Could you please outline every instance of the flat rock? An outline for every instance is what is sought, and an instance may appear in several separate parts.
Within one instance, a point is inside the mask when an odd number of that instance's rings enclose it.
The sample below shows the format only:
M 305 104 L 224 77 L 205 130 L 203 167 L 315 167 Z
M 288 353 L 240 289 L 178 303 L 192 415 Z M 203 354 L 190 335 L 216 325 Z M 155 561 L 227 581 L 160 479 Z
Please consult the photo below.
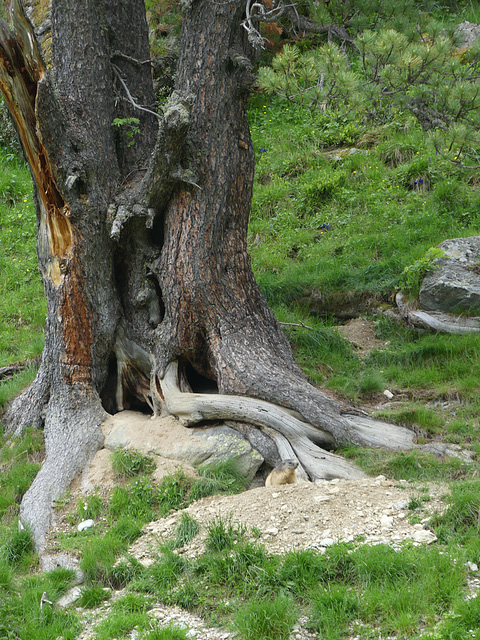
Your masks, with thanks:
M 430 544 L 438 540 L 434 533 L 428 530 L 420 529 L 414 532 L 413 537 L 414 542 L 421 543 Z
M 419 308 L 426 311 L 437 311 L 447 313 L 460 313 L 477 315 L 480 311 L 480 236 L 470 237 L 446 240 L 437 246 L 445 252 L 443 256 L 435 260 L 436 268 L 427 275 L 421 285 L 419 296 Z
M 145 454 L 156 455 L 169 460 L 196 465 L 219 462 L 234 459 L 241 474 L 251 481 L 264 459 L 241 434 L 229 427 L 188 428 L 172 417 L 151 419 L 151 417 L 131 411 L 123 411 L 108 418 L 101 427 L 105 436 L 105 449 L 112 450 L 121 447 L 128 449 L 133 448 Z
M 61 608 L 65 608 L 69 606 L 79 599 L 82 593 L 82 589 L 76 585 L 66 593 L 57 601 L 56 605 Z

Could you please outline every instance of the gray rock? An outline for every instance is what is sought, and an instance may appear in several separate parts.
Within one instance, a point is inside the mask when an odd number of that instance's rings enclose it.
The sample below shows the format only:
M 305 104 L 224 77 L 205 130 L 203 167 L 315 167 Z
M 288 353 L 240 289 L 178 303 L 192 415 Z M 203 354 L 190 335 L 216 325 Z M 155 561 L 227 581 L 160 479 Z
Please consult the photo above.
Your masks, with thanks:
M 83 590 L 77 586 L 71 589 L 62 596 L 57 602 L 57 606 L 61 608 L 65 608 L 69 606 L 79 599 Z
M 420 529 L 414 532 L 413 538 L 414 542 L 421 543 L 430 544 L 436 541 L 437 539 L 436 535 L 432 532 L 424 529 Z
M 459 24 L 457 28 L 455 33 L 457 40 L 458 45 L 461 47 L 469 47 L 473 45 L 480 36 L 480 25 L 467 21 Z
M 326 537 L 321 540 L 320 539 L 319 545 L 322 547 L 328 547 L 334 545 L 335 543 L 334 539 Z
M 256 450 L 236 431 L 228 427 L 212 427 L 204 429 L 191 429 L 198 438 L 198 444 L 196 448 L 177 449 L 175 454 L 178 458 L 194 464 L 213 463 L 229 460 L 234 460 L 239 472 L 251 481 L 264 460 L 261 454 Z
M 40 567 L 43 572 L 52 572 L 60 567 L 74 571 L 75 575 L 71 582 L 74 584 L 81 584 L 85 578 L 83 572 L 78 565 L 78 559 L 66 554 L 49 554 L 45 553 L 40 555 Z
M 391 529 L 393 526 L 393 516 L 383 515 L 382 516 L 380 520 L 380 525 L 382 529 Z
M 192 465 L 199 465 L 205 463 L 214 463 L 232 459 L 236 462 L 239 472 L 251 481 L 264 460 L 263 456 L 237 431 L 226 426 L 185 428 L 171 417 L 168 437 L 162 429 L 163 419 L 151 420 L 144 416 L 135 415 L 134 412 L 125 411 L 114 416 L 105 423 L 105 447 L 112 450 L 121 447 L 133 447 L 146 454 L 155 454 L 171 460 L 186 462 Z
M 425 452 L 438 456 L 448 456 L 457 458 L 467 462 L 472 462 L 473 460 L 474 452 L 463 449 L 458 445 L 438 442 L 434 442 L 421 445 L 417 445 L 417 448 Z
M 447 240 L 437 246 L 444 250 L 444 255 L 435 261 L 437 268 L 429 273 L 422 283 L 419 295 L 419 307 L 426 311 L 439 311 L 447 313 L 466 313 L 472 315 L 480 314 L 480 236 L 472 236 L 473 237 Z

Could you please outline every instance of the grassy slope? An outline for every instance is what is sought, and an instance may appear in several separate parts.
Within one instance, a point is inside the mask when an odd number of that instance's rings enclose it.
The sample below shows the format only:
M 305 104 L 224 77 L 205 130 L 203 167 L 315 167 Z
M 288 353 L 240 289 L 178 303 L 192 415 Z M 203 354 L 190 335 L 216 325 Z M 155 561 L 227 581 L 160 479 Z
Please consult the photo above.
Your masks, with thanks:
M 421 428 L 445 431 L 446 438 L 462 441 L 462 433 L 475 442 L 478 433 L 476 388 L 480 369 L 480 336 L 420 335 L 397 326 L 377 313 L 370 316 L 376 323 L 377 336 L 390 345 L 362 360 L 331 327 L 333 319 L 313 317 L 304 301 L 314 291 L 332 299 L 350 296 L 375 298 L 385 306 L 392 302 L 395 291 L 404 285 L 402 270 L 420 260 L 429 248 L 448 238 L 475 235 L 480 232 L 480 194 L 477 171 L 455 168 L 449 161 L 429 147 L 417 122 L 405 116 L 385 126 L 368 128 L 308 112 L 281 100 L 257 96 L 253 101 L 251 130 L 257 158 L 257 171 L 249 239 L 254 268 L 261 287 L 282 322 L 302 322 L 313 329 L 288 328 L 300 364 L 315 383 L 329 386 L 350 399 L 369 400 L 387 388 L 409 402 L 408 407 L 392 413 L 390 418 L 418 423 Z M 455 398 L 455 416 L 449 406 L 437 407 L 435 401 Z M 432 408 L 424 407 L 429 400 Z

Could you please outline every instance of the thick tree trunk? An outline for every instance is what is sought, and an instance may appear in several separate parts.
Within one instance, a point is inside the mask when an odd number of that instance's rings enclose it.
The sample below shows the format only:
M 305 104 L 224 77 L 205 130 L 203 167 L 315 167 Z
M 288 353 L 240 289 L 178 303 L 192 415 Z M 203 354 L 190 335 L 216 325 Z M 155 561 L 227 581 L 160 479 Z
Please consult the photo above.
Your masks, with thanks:
M 326 452 L 317 446 L 349 442 L 400 447 L 411 446 L 412 433 L 374 421 L 339 404 L 310 385 L 294 362 L 288 342 L 253 279 L 246 243 L 255 162 L 246 114 L 247 97 L 251 86 L 253 53 L 242 25 L 245 0 L 233 0 L 229 3 L 195 0 L 185 5 L 175 93 L 156 117 L 143 0 L 80 2 L 76 0 L 54 0 L 52 12 L 52 70 L 47 70 L 20 1 L 15 0 L 16 33 L 2 23 L 0 37 L 0 87 L 15 118 L 36 186 L 38 225 L 38 257 L 48 303 L 45 347 L 39 372 L 32 386 L 12 404 L 6 417 L 10 430 L 20 432 L 26 424 L 45 425 L 46 461 L 22 504 L 22 518 L 32 525 L 39 547 L 50 522 L 50 507 L 101 444 L 100 425 L 106 413 L 141 404 L 161 411 L 180 412 L 187 421 L 218 416 L 244 419 L 233 401 L 217 395 L 217 402 L 197 393 L 185 417 L 186 394 L 175 395 L 175 385 L 167 387 L 169 364 L 179 361 L 182 391 L 207 389 L 231 396 L 250 396 L 293 410 L 296 414 L 259 404 L 255 423 L 279 431 L 278 446 L 284 450 L 286 437 L 310 478 L 356 473 L 351 467 L 325 468 Z M 139 132 L 129 145 L 131 118 L 139 118 Z M 111 127 L 115 117 L 123 122 L 123 128 Z M 261 413 L 272 414 L 262 422 Z

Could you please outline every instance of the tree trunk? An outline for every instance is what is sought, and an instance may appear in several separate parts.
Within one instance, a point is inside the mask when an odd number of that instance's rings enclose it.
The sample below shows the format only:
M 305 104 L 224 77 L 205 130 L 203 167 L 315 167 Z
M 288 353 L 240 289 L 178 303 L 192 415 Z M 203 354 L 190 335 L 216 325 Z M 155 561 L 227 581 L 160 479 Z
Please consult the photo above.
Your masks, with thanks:
M 205 415 L 207 400 L 201 391 L 261 399 L 298 413 L 283 411 L 279 419 L 285 436 L 311 479 L 326 476 L 324 451 L 316 445 L 351 442 L 389 446 L 394 435 L 394 448 L 411 446 L 412 432 L 380 423 L 339 404 L 310 385 L 294 362 L 288 342 L 255 283 L 246 246 L 254 171 L 254 157 L 246 114 L 247 98 L 253 80 L 252 63 L 254 56 L 242 24 L 246 0 L 225 3 L 200 0 L 185 3 L 176 88 L 160 115 L 156 115 L 143 0 L 85 0 L 53 0 L 51 69 L 47 69 L 20 0 L 14 0 L 15 34 L 3 22 L 0 35 L 0 86 L 17 125 L 35 183 L 38 224 L 38 258 L 48 303 L 45 347 L 39 372 L 31 387 L 10 406 L 6 419 L 11 432 L 20 432 L 27 425 L 45 426 L 46 461 L 23 501 L 20 516 L 32 526 L 40 549 L 50 521 L 52 504 L 102 444 L 100 426 L 107 413 L 131 407 L 152 405 L 156 411 L 181 411 L 173 403 L 175 385 L 195 393 L 197 403 L 191 410 L 190 423 Z M 217 395 L 223 418 L 251 420 L 250 413 L 242 417 Z M 172 363 L 179 362 L 179 379 L 170 388 L 166 382 Z M 272 420 L 255 420 L 271 430 Z M 262 405 L 260 412 L 276 414 Z

